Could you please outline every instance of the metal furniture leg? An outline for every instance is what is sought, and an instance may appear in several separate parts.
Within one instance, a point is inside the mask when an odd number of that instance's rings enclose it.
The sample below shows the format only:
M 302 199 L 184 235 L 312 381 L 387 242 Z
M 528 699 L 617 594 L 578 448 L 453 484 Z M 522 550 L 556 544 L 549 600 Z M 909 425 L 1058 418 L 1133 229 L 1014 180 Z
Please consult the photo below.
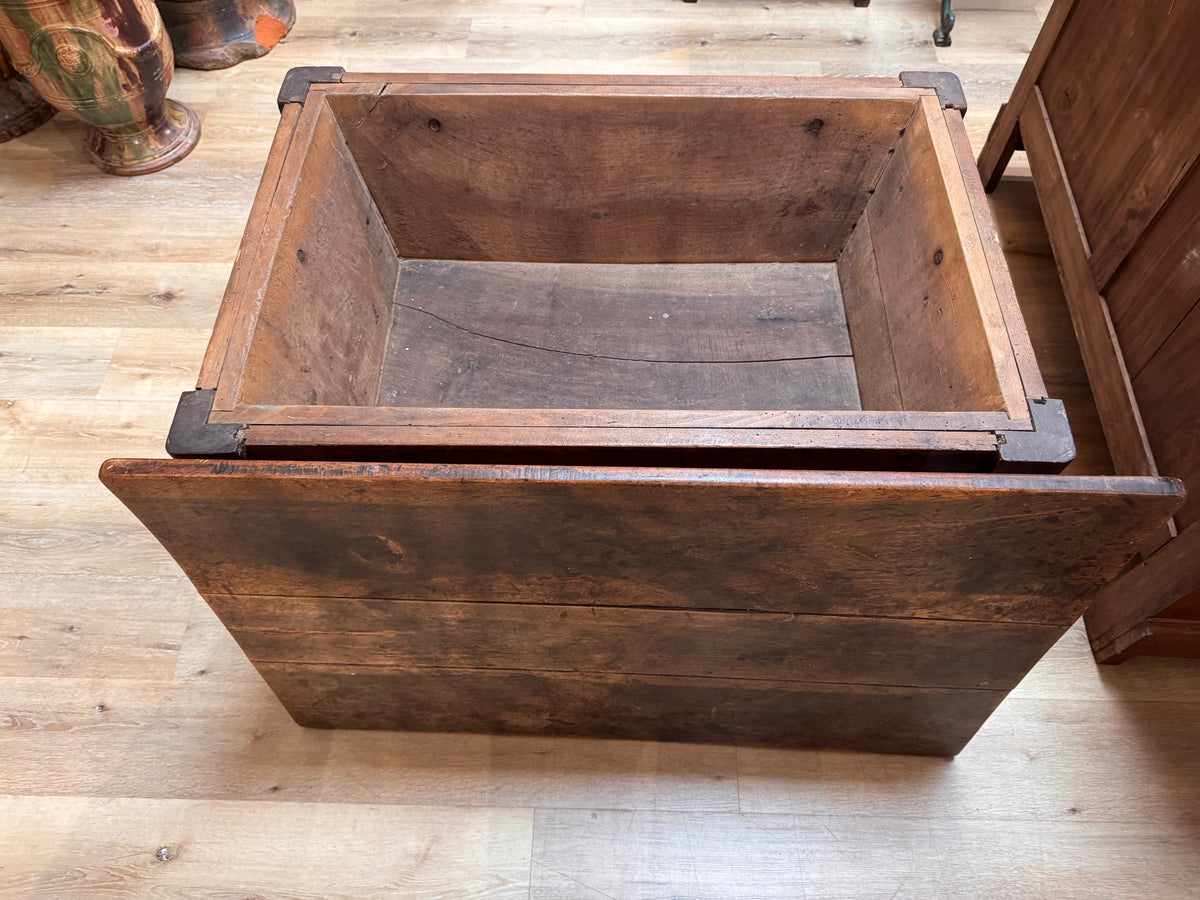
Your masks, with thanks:
M 951 7 L 952 0 L 942 0 L 941 7 L 941 15 L 939 27 L 934 30 L 933 35 L 935 45 L 941 47 L 951 46 L 950 33 L 954 26 L 956 17 Z

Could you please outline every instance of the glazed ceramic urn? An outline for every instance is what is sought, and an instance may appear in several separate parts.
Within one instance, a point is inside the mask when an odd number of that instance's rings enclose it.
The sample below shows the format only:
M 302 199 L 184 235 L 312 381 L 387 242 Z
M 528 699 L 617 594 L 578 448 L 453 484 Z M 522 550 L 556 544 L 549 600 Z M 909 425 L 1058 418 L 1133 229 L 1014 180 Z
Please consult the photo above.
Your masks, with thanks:
M 54 108 L 44 101 L 27 81 L 14 71 L 7 57 L 0 47 L 0 144 L 26 133 L 48 120 L 55 112 Z
M 173 53 L 161 18 L 151 0 L 0 0 L 0 41 L 18 74 L 26 78 L 42 97 L 60 111 L 89 125 L 87 149 L 94 161 L 106 172 L 122 175 L 138 175 L 158 171 L 186 157 L 200 137 L 200 121 L 191 109 L 166 97 L 173 67 Z

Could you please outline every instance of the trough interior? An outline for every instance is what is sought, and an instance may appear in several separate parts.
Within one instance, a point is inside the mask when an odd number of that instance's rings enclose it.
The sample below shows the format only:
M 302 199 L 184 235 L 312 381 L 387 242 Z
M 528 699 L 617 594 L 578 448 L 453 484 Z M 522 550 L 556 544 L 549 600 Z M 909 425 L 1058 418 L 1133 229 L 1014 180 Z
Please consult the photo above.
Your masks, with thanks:
M 914 99 L 486 93 L 346 94 L 322 98 L 242 373 L 237 401 L 243 404 L 511 408 L 985 411 L 1005 408 L 957 229 L 975 227 L 973 220 L 955 217 L 944 180 L 956 175 L 931 132 L 942 124 Z

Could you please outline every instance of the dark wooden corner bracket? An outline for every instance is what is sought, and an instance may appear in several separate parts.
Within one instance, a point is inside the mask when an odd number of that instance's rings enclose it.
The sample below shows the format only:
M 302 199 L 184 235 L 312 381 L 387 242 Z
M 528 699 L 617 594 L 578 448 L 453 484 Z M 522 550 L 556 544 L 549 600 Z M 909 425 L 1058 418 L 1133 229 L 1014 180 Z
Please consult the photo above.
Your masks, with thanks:
M 965 117 L 967 110 L 967 103 L 961 83 L 957 75 L 949 72 L 906 71 L 899 74 L 902 86 L 909 87 L 935 89 L 943 108 L 953 108 Z
M 281 112 L 287 103 L 304 103 L 311 85 L 325 83 L 341 83 L 345 70 L 338 66 L 305 66 L 292 68 L 286 73 L 277 98 L 278 106 Z
M 182 394 L 166 441 L 166 452 L 174 458 L 235 458 L 244 456 L 244 425 L 208 422 L 215 395 L 214 389 L 188 391 Z
M 1076 452 L 1064 405 L 1060 399 L 1031 399 L 1028 406 L 1035 430 L 996 432 L 1000 462 L 995 471 L 1009 473 L 1058 473 L 1075 458 Z

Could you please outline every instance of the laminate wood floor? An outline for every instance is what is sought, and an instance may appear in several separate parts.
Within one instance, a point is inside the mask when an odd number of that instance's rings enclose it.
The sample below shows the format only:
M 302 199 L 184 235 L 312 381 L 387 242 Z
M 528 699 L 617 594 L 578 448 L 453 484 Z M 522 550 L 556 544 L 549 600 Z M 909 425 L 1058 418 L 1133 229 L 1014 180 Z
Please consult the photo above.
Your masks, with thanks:
M 952 48 L 932 46 L 937 0 L 877 0 L 864 10 L 845 0 L 300 0 L 296 30 L 269 57 L 220 72 L 178 72 L 171 93 L 200 112 L 205 136 L 189 160 L 163 173 L 129 180 L 104 176 L 85 160 L 81 127 L 63 117 L 0 149 L 0 896 L 728 898 L 1196 897 L 1200 885 L 1200 665 L 1147 658 L 1103 670 L 1093 665 L 1081 627 L 1068 632 L 955 761 L 837 753 L 561 739 L 312 731 L 294 725 L 165 552 L 95 479 L 105 457 L 159 456 L 178 392 L 192 387 L 274 128 L 276 86 L 293 64 L 336 64 L 357 70 L 893 75 L 903 69 L 951 69 L 960 73 L 971 106 L 966 121 L 976 150 L 1019 73 L 1050 0 L 960 0 Z M 1108 465 L 1029 181 L 1008 179 L 994 200 L 1003 238 L 1051 390 L 1067 400 L 1082 451 L 1075 472 L 1101 472 Z

